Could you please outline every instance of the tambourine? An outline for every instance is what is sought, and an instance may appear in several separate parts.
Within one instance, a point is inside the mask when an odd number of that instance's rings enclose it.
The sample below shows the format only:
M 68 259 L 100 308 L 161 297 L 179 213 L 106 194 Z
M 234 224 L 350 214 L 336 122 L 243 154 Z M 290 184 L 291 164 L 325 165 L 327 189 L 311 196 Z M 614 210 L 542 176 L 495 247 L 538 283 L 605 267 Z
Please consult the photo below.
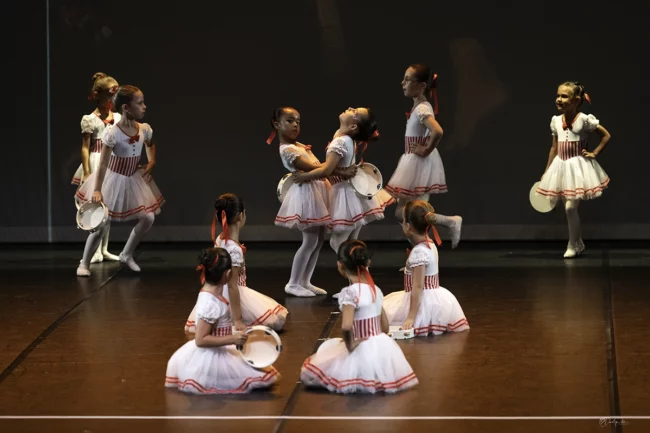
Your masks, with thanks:
M 102 228 L 107 222 L 109 217 L 108 208 L 101 202 L 95 202 L 89 201 L 80 205 L 80 206 L 77 212 L 76 220 L 78 228 L 94 233 Z
M 243 359 L 252 366 L 256 368 L 265 368 L 270 366 L 277 360 L 282 349 L 282 344 L 278 335 L 272 328 L 260 325 L 249 327 L 244 333 L 249 337 L 243 345 L 236 345 Z
M 377 167 L 372 164 L 364 162 L 358 165 L 356 175 L 352 178 L 348 180 L 358 195 L 370 199 L 382 189 L 383 183 L 383 178 L 381 173 Z

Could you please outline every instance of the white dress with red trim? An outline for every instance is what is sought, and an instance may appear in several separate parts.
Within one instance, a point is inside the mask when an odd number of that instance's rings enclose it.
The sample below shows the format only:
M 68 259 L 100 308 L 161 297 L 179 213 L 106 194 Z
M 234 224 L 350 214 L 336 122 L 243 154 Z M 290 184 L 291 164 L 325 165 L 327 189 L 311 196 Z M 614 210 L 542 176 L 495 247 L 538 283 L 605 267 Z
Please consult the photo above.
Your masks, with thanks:
M 384 302 L 384 307 L 390 326 L 401 326 L 406 320 L 410 309 L 411 295 L 413 287 L 413 268 L 420 266 L 425 266 L 425 272 L 424 288 L 421 296 L 420 305 L 413 325 L 415 336 L 425 336 L 431 333 L 439 335 L 446 331 L 455 332 L 461 332 L 469 329 L 469 325 L 464 313 L 456 297 L 447 289 L 439 285 L 438 251 L 432 240 L 416 245 L 410 253 L 406 263 L 404 281 L 404 290 L 387 295 Z
M 423 121 L 429 116 L 435 117 L 432 106 L 427 100 L 416 106 L 412 112 L 407 114 L 407 121 L 404 142 L 405 150 L 398 163 L 397 167 L 385 188 L 394 198 L 413 200 L 426 194 L 438 194 L 447 192 L 446 178 L 443 164 L 437 148 L 432 151 L 427 157 L 421 157 L 411 152 L 410 144 L 414 142 L 424 145 L 432 134 Z
M 384 207 L 376 195 L 370 199 L 359 197 L 351 184 L 338 176 L 330 176 L 329 179 L 332 186 L 329 195 L 330 212 L 332 221 L 328 227 L 333 231 L 350 231 L 373 221 L 384 219 Z M 355 146 L 353 141 L 348 135 L 335 138 L 328 146 L 327 153 L 334 152 L 341 156 L 338 167 L 343 168 L 352 166 L 355 162 Z
M 175 352 L 168 362 L 165 381 L 165 387 L 176 388 L 181 391 L 196 394 L 224 394 L 247 393 L 256 388 L 267 388 L 279 380 L 279 372 L 273 367 L 262 369 L 257 369 L 251 366 L 243 359 L 234 345 L 230 345 L 218 347 L 198 347 L 194 339 L 186 343 Z M 210 293 L 202 291 L 198 296 L 196 307 L 197 317 L 212 325 L 212 335 L 220 337 L 232 335 L 232 325 L 228 301 L 221 297 L 216 297 Z
M 556 137 L 558 142 L 557 154 L 542 179 L 536 193 L 551 198 L 563 197 L 569 200 L 581 200 L 594 199 L 601 196 L 603 191 L 608 185 L 610 180 L 607 174 L 595 159 L 589 159 L 582 156 L 582 150 L 587 148 L 588 133 L 596 130 L 599 125 L 599 120 L 591 114 L 579 113 L 570 126 L 565 123 L 562 115 L 553 116 L 550 124 L 552 135 Z
M 275 225 L 290 228 L 297 228 L 301 230 L 316 226 L 328 226 L 331 222 L 329 207 L 329 194 L 330 184 L 327 179 L 319 179 L 299 185 L 294 183 L 289 189 L 275 219 Z M 297 170 L 293 164 L 295 160 L 299 157 L 310 163 L 318 165 L 320 162 L 311 151 L 309 146 L 302 146 L 291 144 L 281 144 L 279 150 L 284 167 L 291 173 Z
M 104 203 L 109 211 L 109 216 L 112 221 L 125 221 L 135 219 L 147 213 L 159 214 L 164 201 L 162 194 L 151 177 L 147 181 L 142 177 L 143 170 L 138 169 L 145 140 L 150 141 L 153 133 L 151 128 L 147 123 L 139 124 L 139 133 L 132 137 L 123 132 L 118 125 L 107 127 L 102 138 L 103 145 L 113 149 L 109 160 L 101 190 Z M 83 202 L 91 200 L 95 188 L 95 184 L 98 171 L 94 171 L 88 178 L 86 182 L 79 187 L 76 194 L 76 198 Z
M 352 305 L 355 309 L 353 329 L 355 339 L 363 339 L 352 352 L 348 351 L 342 339 L 337 344 L 321 346 L 317 352 L 304 361 L 301 371 L 301 381 L 308 387 L 322 387 L 336 393 L 375 393 L 380 392 L 393 393 L 405 390 L 418 384 L 418 379 L 397 343 L 390 337 L 381 331 L 381 321 L 383 294 L 379 288 L 375 286 L 375 295 L 370 285 L 357 283 L 344 288 L 340 293 L 338 301 L 341 311 L 344 305 Z
M 278 331 L 282 329 L 289 311 L 283 306 L 271 298 L 248 287 L 247 288 L 246 270 L 244 256 L 247 248 L 232 240 L 224 242 L 222 238 L 218 237 L 214 247 L 225 248 L 231 256 L 232 267 L 240 267 L 239 281 L 238 283 L 242 316 L 244 323 L 249 326 L 264 325 Z M 185 326 L 185 332 L 195 333 L 195 329 L 196 305 L 187 320 Z M 229 289 L 227 283 L 223 288 L 224 297 L 229 301 Z
M 114 113 L 110 121 L 102 120 L 99 115 L 93 112 L 91 114 L 83 116 L 81 122 L 81 128 L 82 134 L 91 134 L 91 141 L 89 151 L 89 165 L 90 173 L 94 173 L 99 165 L 100 156 L 102 147 L 102 135 L 107 125 L 112 125 L 120 121 L 121 117 L 120 113 Z M 72 179 L 72 185 L 80 185 L 83 178 L 83 164 L 80 164 L 78 168 L 75 172 Z

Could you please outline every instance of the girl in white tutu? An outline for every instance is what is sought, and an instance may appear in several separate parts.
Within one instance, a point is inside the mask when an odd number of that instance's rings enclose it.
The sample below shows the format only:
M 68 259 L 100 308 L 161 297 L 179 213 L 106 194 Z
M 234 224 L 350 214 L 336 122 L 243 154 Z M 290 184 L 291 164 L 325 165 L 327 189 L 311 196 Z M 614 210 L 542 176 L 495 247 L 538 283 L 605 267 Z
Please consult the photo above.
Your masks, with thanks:
M 414 329 L 415 336 L 426 336 L 431 333 L 438 335 L 446 331 L 461 332 L 469 329 L 469 324 L 457 299 L 450 291 L 439 285 L 438 251 L 435 245 L 427 236 L 427 229 L 432 226 L 436 240 L 440 245 L 440 241 L 433 225 L 436 220 L 433 208 L 427 201 L 409 201 L 405 206 L 402 226 L 403 232 L 413 247 L 408 256 L 405 269 L 404 290 L 386 295 L 384 306 L 390 326 L 399 326 L 404 330 Z
M 439 194 L 447 192 L 447 187 L 444 168 L 440 155 L 437 148 L 443 134 L 443 130 L 435 118 L 438 108 L 436 89 L 437 74 L 432 75 L 428 66 L 420 64 L 414 64 L 407 69 L 402 83 L 402 88 L 405 96 L 413 99 L 413 107 L 407 115 L 407 119 L 404 144 L 405 150 L 399 161 L 396 169 L 385 188 L 397 201 L 396 216 L 401 221 L 404 207 L 409 200 L 421 200 L 428 201 L 430 194 Z M 462 221 L 462 217 L 458 216 L 449 217 L 444 215 L 436 214 L 436 224 L 447 228 L 451 232 L 452 248 L 456 248 L 460 240 Z M 429 103 L 428 98 L 434 98 L 434 107 Z
M 294 184 L 288 190 L 275 219 L 275 225 L 291 229 L 296 228 L 302 232 L 302 243 L 294 257 L 290 279 L 285 288 L 286 293 L 301 297 L 310 297 L 328 294 L 325 290 L 313 285 L 311 281 L 324 240 L 326 227 L 331 223 L 329 204 L 329 195 L 330 183 L 324 176 L 302 185 Z M 270 145 L 277 134 L 280 143 L 279 152 L 283 165 L 290 172 L 302 171 L 307 172 L 320 167 L 321 163 L 311 150 L 311 146 L 296 142 L 300 131 L 300 115 L 297 110 L 291 107 L 280 107 L 274 111 L 271 121 L 273 130 L 266 142 Z M 355 176 L 356 166 L 345 169 L 337 169 L 334 173 L 345 179 Z
M 95 171 L 99 165 L 100 156 L 102 148 L 102 135 L 107 125 L 113 125 L 121 120 L 121 115 L 112 111 L 113 97 L 118 88 L 116 79 L 100 72 L 93 74 L 91 91 L 88 99 L 96 104 L 95 110 L 91 113 L 82 117 L 81 124 L 82 139 L 81 150 L 81 163 L 73 176 L 72 184 L 77 186 L 86 181 L 90 174 Z M 105 260 L 112 261 L 118 261 L 119 257 L 108 252 L 109 228 L 107 228 L 99 246 L 91 259 L 91 263 L 99 263 Z M 80 201 L 75 197 L 76 203 Z
M 253 368 L 239 354 L 235 346 L 245 344 L 247 336 L 239 331 L 233 334 L 229 303 L 223 292 L 231 278 L 232 270 L 231 257 L 224 248 L 211 248 L 203 251 L 199 260 L 200 264 L 197 270 L 201 270 L 201 282 L 203 286 L 199 294 L 195 308 L 197 320 L 195 336 L 175 352 L 168 362 L 165 382 L 165 386 L 185 392 L 197 394 L 222 394 L 247 393 L 256 388 L 266 388 L 279 380 L 278 371 L 273 367 L 262 369 Z
M 143 93 L 136 87 L 128 85 L 119 87 L 114 97 L 114 106 L 123 112 L 120 121 L 106 128 L 102 137 L 102 148 L 99 166 L 78 189 L 76 196 L 82 203 L 90 200 L 104 203 L 108 209 L 110 222 L 138 219 L 138 221 L 118 259 L 136 273 L 141 269 L 135 261 L 133 255 L 135 249 L 154 222 L 154 216 L 160 213 L 160 208 L 165 202 L 150 174 L 155 164 L 156 149 L 152 141 L 152 129 L 147 123 L 138 123 L 144 116 L 146 110 Z M 82 259 L 77 271 L 77 276 L 90 276 L 89 266 L 91 258 L 110 224 L 106 224 L 103 229 L 89 235 L 87 239 Z M 146 146 L 149 163 L 141 170 L 138 170 L 143 146 Z
M 227 250 L 231 258 L 233 267 L 230 279 L 223 289 L 224 297 L 230 302 L 236 330 L 244 330 L 247 326 L 264 325 L 278 331 L 282 329 L 289 311 L 271 298 L 247 287 L 246 269 L 245 262 L 246 247 L 239 243 L 240 233 L 246 222 L 246 215 L 243 200 L 234 194 L 228 193 L 222 195 L 216 200 L 215 207 L 216 211 L 212 227 L 212 238 L 215 246 Z M 196 306 L 186 321 L 185 329 L 186 335 L 194 332 L 196 324 Z M 222 222 L 222 232 L 216 237 L 216 221 Z
M 397 343 L 387 335 L 388 323 L 386 315 L 382 307 L 383 295 L 379 287 L 375 285 L 368 271 L 370 259 L 366 246 L 362 241 L 352 240 L 343 243 L 338 252 L 338 272 L 350 281 L 350 285 L 342 289 L 338 300 L 342 315 L 342 327 L 344 339 L 332 339 L 321 345 L 317 352 L 304 361 L 301 371 L 301 381 L 308 387 L 323 387 L 332 392 L 345 393 L 373 393 L 380 392 L 393 393 L 413 387 L 419 383 L 416 376 Z
M 327 148 L 326 162 L 318 168 L 305 173 L 298 173 L 293 176 L 296 183 L 302 183 L 328 176 L 332 185 L 329 196 L 329 201 L 331 220 L 329 227 L 332 231 L 330 245 L 334 251 L 338 252 L 340 245 L 348 239 L 357 239 L 360 231 L 363 226 L 375 220 L 382 220 L 384 216 L 384 205 L 377 196 L 369 200 L 365 198 L 361 199 L 349 182 L 344 182 L 342 177 L 334 175 L 335 169 L 355 166 L 356 145 L 364 146 L 370 140 L 374 140 L 379 136 L 374 115 L 368 108 L 359 108 L 349 108 L 339 116 L 340 126 L 332 141 Z
M 546 169 L 543 175 L 536 193 L 552 200 L 562 198 L 568 222 L 569 240 L 564 257 L 571 258 L 582 254 L 585 249 L 582 237 L 578 208 L 580 201 L 598 198 L 609 183 L 609 177 L 595 159 L 603 151 L 611 137 L 609 133 L 592 114 L 588 115 L 579 111 L 584 101 L 590 102 L 589 95 L 585 93 L 584 86 L 577 82 L 566 82 L 559 86 L 556 99 L 556 107 L 561 114 L 552 117 L 550 126 L 553 138 Z M 588 134 L 595 131 L 601 136 L 600 144 L 591 152 L 587 150 Z

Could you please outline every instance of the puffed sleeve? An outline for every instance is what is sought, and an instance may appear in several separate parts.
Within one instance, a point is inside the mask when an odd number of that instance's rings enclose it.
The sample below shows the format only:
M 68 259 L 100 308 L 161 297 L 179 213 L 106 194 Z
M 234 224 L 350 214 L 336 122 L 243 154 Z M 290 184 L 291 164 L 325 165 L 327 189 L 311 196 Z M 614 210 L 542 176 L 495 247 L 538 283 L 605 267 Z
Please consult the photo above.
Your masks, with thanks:
M 594 115 L 590 114 L 584 116 L 584 130 L 588 132 L 591 132 L 597 129 L 599 125 L 599 121 Z
M 556 127 L 556 118 L 557 117 L 553 116 L 550 123 L 550 128 L 553 136 L 557 137 L 558 135 L 558 133 Z
M 408 258 L 406 263 L 407 267 L 412 268 L 420 266 L 425 266 L 429 264 L 430 258 L 430 252 L 424 247 L 417 247 L 412 250 Z
M 202 294 L 197 303 L 196 314 L 196 319 L 202 319 L 208 323 L 213 324 L 217 322 L 225 313 L 226 306 L 220 302 L 210 294 Z
M 240 246 L 235 242 L 230 239 L 225 247 L 229 254 L 230 254 L 232 266 L 235 267 L 242 267 L 244 263 L 244 255 L 242 250 Z
M 142 135 L 143 133 L 144 142 L 151 142 L 153 131 L 150 125 L 146 123 L 142 124 L 141 123 Z
M 301 156 L 300 151 L 296 147 L 292 145 L 283 146 L 280 151 L 280 155 L 283 161 L 289 166 L 293 167 L 293 163 L 297 158 Z
M 348 147 L 346 144 L 345 137 L 337 137 L 330 143 L 327 149 L 327 153 L 334 152 L 341 156 L 343 158 L 345 158 L 348 152 Z
M 95 115 L 86 115 L 82 117 L 81 122 L 81 132 L 84 134 L 91 134 L 94 132 L 95 128 L 93 123 L 92 118 Z
M 114 148 L 116 140 L 115 135 L 115 131 L 116 127 L 113 125 L 108 125 L 105 129 L 103 133 L 101 138 L 102 140 L 102 144 L 111 148 Z
M 339 303 L 339 307 L 342 311 L 343 305 L 351 305 L 357 308 L 359 303 L 359 290 L 358 285 L 347 286 L 347 287 L 343 288 L 339 295 L 338 301 Z
M 426 118 L 430 116 L 435 117 L 434 113 L 430 105 L 426 103 L 424 103 L 419 105 L 414 109 L 414 113 L 417 117 L 418 121 L 422 124 Z

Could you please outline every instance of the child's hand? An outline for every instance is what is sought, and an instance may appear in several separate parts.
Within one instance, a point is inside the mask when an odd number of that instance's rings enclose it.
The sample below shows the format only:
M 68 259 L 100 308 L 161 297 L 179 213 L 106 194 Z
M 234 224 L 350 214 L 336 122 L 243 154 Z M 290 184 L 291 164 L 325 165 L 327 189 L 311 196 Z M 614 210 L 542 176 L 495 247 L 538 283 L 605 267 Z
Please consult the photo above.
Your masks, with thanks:
M 96 191 L 93 193 L 92 202 L 95 203 L 101 202 L 103 201 L 103 197 L 101 192 L 100 191 Z
M 349 167 L 343 168 L 339 170 L 340 176 L 345 180 L 355 177 L 358 169 L 359 168 L 355 165 Z
M 234 322 L 234 326 L 236 331 L 245 331 L 247 328 L 246 324 L 241 320 L 235 320 Z
M 410 145 L 411 152 L 419 156 L 424 157 L 426 154 L 426 149 L 427 149 L 425 145 L 422 145 L 416 142 L 411 142 Z
M 587 150 L 583 149 L 582 152 L 582 156 L 589 159 L 595 159 L 596 157 L 596 155 L 592 152 L 588 152 Z
M 306 177 L 306 173 L 302 172 L 295 172 L 293 175 L 294 183 L 301 184 L 306 182 L 309 181 L 305 179 Z
M 412 329 L 413 327 L 414 320 L 409 318 L 408 317 L 401 327 L 401 330 L 405 330 L 404 331 Z
M 247 340 L 248 336 L 247 334 L 239 332 L 235 332 L 237 333 L 232 334 L 232 344 L 237 345 L 235 346 L 240 346 L 244 345 Z

